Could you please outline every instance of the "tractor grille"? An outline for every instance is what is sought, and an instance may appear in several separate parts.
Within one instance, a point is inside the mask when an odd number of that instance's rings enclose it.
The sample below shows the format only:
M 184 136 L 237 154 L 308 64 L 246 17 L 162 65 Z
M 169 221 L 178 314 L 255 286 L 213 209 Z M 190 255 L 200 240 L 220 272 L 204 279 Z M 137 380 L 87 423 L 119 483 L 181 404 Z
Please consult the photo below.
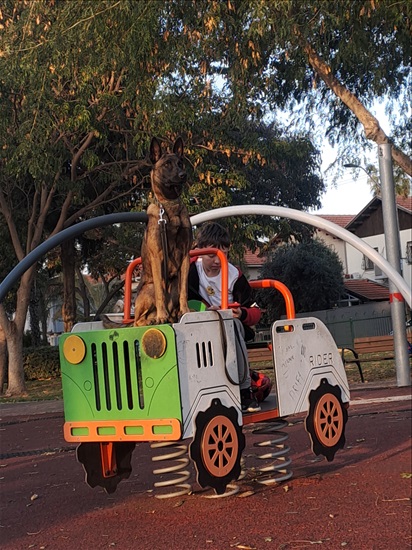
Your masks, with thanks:
M 208 341 L 206 342 L 196 342 L 196 352 L 197 364 L 198 368 L 210 367 L 214 367 L 214 358 L 212 342 Z
M 142 378 L 142 370 L 138 339 L 133 342 L 123 341 L 97 344 L 91 343 L 91 353 L 93 373 L 95 406 L 97 411 L 105 410 L 109 411 L 116 410 L 132 410 L 136 408 L 144 409 L 144 398 Z

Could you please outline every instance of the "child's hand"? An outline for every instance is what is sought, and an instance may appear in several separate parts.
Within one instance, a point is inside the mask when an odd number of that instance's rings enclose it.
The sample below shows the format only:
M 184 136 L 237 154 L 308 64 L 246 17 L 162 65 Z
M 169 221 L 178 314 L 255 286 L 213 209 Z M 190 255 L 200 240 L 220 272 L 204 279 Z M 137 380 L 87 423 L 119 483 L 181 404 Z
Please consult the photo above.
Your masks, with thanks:
M 235 307 L 237 308 L 232 308 L 233 316 L 235 318 L 240 318 L 242 313 L 242 311 L 240 307 Z

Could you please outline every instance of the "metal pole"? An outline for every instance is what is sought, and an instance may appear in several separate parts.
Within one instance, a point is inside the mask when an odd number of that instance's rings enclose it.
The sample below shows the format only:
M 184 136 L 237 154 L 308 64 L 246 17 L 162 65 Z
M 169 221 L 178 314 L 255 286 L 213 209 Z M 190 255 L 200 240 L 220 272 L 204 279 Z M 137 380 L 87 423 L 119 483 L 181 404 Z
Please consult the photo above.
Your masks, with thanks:
M 388 261 L 397 272 L 401 273 L 400 243 L 397 210 L 392 165 L 391 148 L 391 144 L 383 144 L 378 146 L 379 167 L 381 184 L 381 190 L 383 222 L 385 236 L 386 256 Z M 411 373 L 409 364 L 408 349 L 407 349 L 405 308 L 403 296 L 393 282 L 389 279 L 389 287 L 394 344 L 397 383 L 398 387 L 407 386 L 411 386 Z

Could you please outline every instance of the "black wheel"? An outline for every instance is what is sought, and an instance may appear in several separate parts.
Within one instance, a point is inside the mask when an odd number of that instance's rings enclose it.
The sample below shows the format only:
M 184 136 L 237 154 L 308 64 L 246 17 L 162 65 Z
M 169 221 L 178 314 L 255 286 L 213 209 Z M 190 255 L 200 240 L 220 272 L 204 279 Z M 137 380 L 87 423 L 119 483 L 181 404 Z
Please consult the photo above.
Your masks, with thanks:
M 341 399 L 341 391 L 339 387 L 330 385 L 326 379 L 322 379 L 320 386 L 316 389 L 311 391 L 309 395 L 310 406 L 308 415 L 305 421 L 305 426 L 311 440 L 313 452 L 317 455 L 323 454 L 328 461 L 332 461 L 337 451 L 345 446 L 345 427 L 348 416 L 347 410 L 344 406 Z
M 190 446 L 190 456 L 195 463 L 198 483 L 203 487 L 211 487 L 219 494 L 223 494 L 229 482 L 239 477 L 241 470 L 240 461 L 242 452 L 245 446 L 245 437 L 239 424 L 237 412 L 234 407 L 228 408 L 222 405 L 220 399 L 214 399 L 210 407 L 206 411 L 198 413 L 195 421 L 196 425 L 195 436 Z
M 82 464 L 86 474 L 85 480 L 88 485 L 93 488 L 97 486 L 103 487 L 107 493 L 111 494 L 115 491 L 120 481 L 129 477 L 132 470 L 131 463 L 131 457 L 135 446 L 135 442 L 113 442 L 113 463 L 115 466 L 114 470 L 110 472 L 103 471 L 103 467 L 102 454 L 103 450 L 101 447 L 106 443 L 90 442 L 86 442 L 79 445 L 76 450 L 77 460 Z

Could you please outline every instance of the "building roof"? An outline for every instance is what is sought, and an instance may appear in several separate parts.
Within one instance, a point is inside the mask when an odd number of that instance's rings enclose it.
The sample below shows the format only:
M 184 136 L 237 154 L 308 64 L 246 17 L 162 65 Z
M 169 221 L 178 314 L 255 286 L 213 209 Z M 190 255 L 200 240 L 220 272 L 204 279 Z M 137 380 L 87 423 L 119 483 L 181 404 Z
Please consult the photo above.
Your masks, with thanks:
M 346 291 L 350 294 L 364 301 L 389 301 L 389 290 L 387 287 L 372 281 L 365 279 L 345 279 L 344 284 Z
M 405 197 L 397 196 L 396 198 L 396 202 L 399 208 L 404 209 L 404 210 L 410 212 L 408 213 L 412 213 L 412 196 Z
M 348 223 L 347 229 L 352 232 L 356 234 L 356 230 L 369 218 L 371 217 L 374 212 L 382 208 L 382 201 L 381 197 L 376 195 L 371 200 L 357 215 L 353 217 L 352 221 Z M 406 217 L 412 214 L 412 196 L 406 197 L 397 196 L 396 201 L 398 212 L 404 212 L 403 216 Z
M 354 219 L 355 215 L 320 215 L 316 215 L 328 221 L 332 222 L 341 227 L 344 228 Z
M 258 250 L 257 252 L 252 252 L 248 249 L 247 249 L 244 255 L 243 259 L 245 263 L 248 267 L 257 266 L 261 266 L 265 263 L 267 258 L 265 257 L 261 257 L 260 258 Z

